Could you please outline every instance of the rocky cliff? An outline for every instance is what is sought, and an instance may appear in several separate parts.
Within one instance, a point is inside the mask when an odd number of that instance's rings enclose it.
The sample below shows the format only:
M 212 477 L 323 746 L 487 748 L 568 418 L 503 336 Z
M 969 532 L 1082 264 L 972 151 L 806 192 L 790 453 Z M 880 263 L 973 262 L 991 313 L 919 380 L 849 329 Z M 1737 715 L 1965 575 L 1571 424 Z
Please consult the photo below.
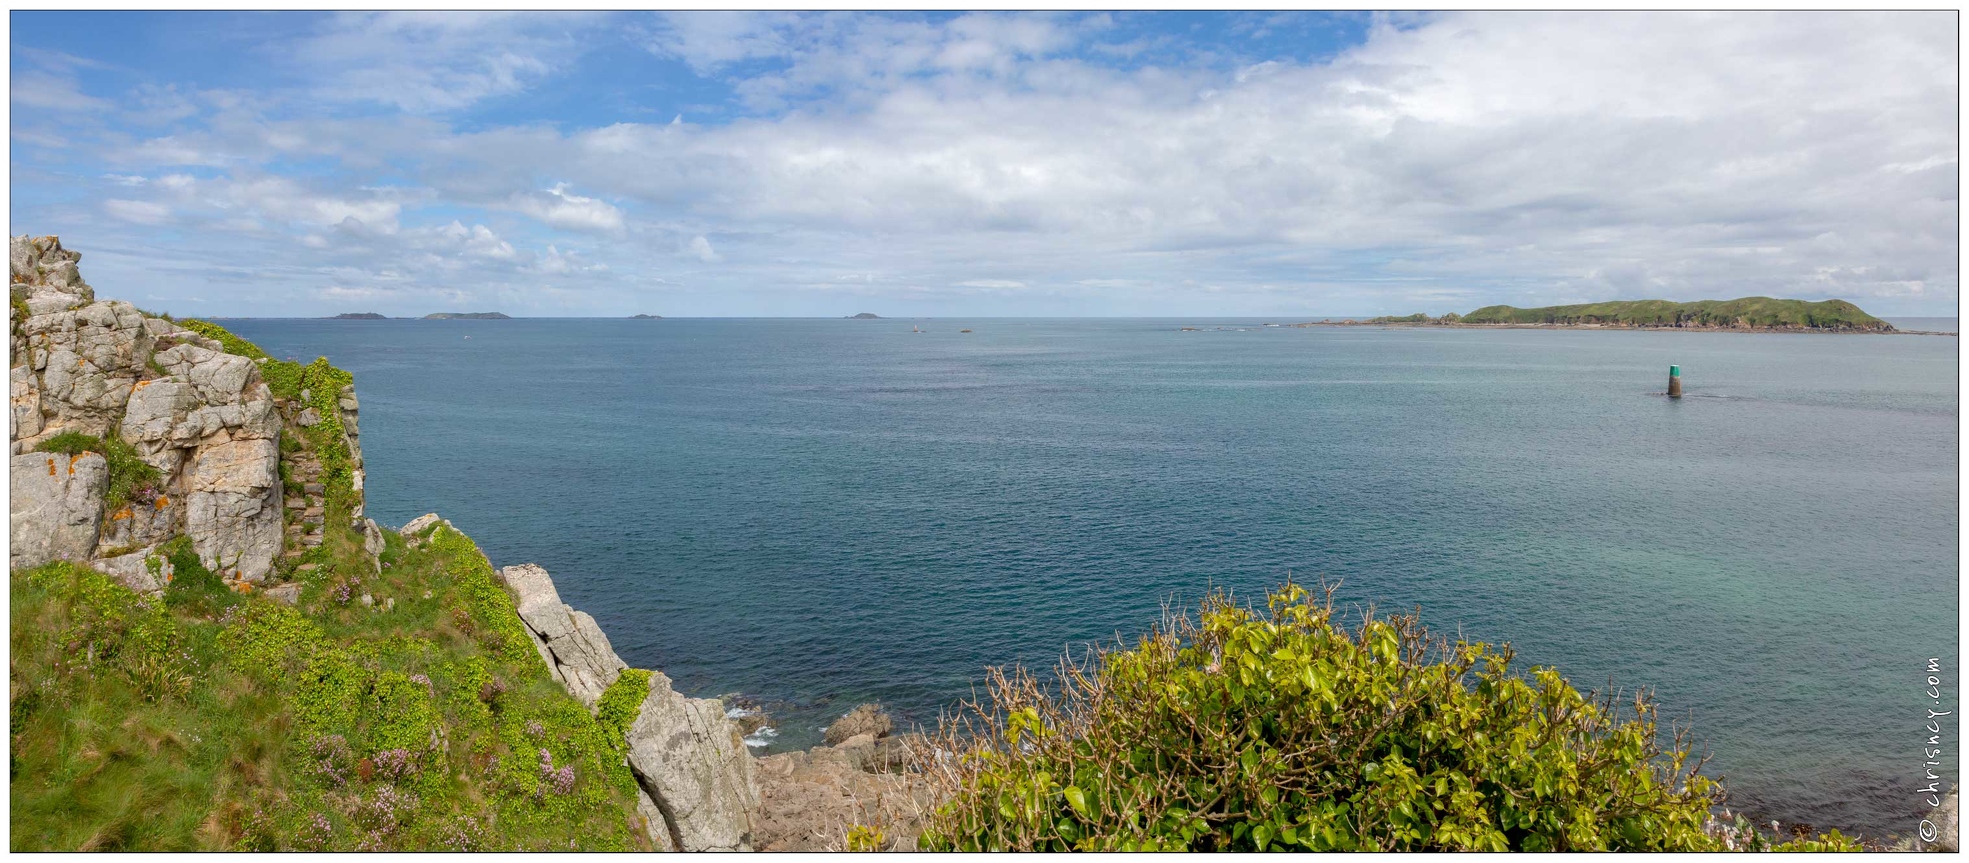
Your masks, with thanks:
M 752 850 L 753 821 L 759 802 L 752 762 L 741 735 L 719 700 L 687 698 L 673 691 L 667 676 L 653 671 L 633 724 L 627 729 L 628 759 L 647 807 L 661 814 L 651 820 L 653 845 L 686 850 Z M 555 680 L 592 710 L 627 668 L 591 616 L 563 604 L 547 571 L 533 564 L 503 567 L 499 576 L 513 594 L 528 636 Z
M 631 670 L 592 617 L 563 603 L 547 570 L 530 563 L 494 570 L 468 538 L 434 513 L 388 536 L 365 515 L 358 404 L 352 379 L 322 359 L 306 365 L 274 358 L 212 323 L 157 316 L 123 302 L 98 299 L 77 270 L 81 256 L 53 237 L 11 237 L 11 565 L 17 594 L 25 579 L 44 588 L 65 578 L 59 560 L 82 564 L 180 611 L 182 626 L 216 625 L 229 632 L 265 614 L 256 595 L 295 607 L 290 632 L 370 632 L 377 657 L 401 649 L 433 662 L 422 681 L 434 698 L 439 680 L 485 664 L 487 653 L 443 660 L 433 646 L 478 643 L 491 656 L 530 666 L 529 652 L 507 653 L 497 632 L 517 625 L 550 678 L 599 725 L 620 729 L 613 746 L 634 781 L 634 832 L 658 850 L 825 850 L 842 848 L 849 825 L 868 822 L 893 825 L 884 847 L 914 847 L 915 819 L 927 802 L 921 779 L 902 768 L 916 744 L 891 735 L 891 722 L 873 706 L 860 707 L 829 729 L 826 747 L 754 761 L 740 729 L 719 699 L 686 698 L 658 671 Z M 342 669 L 332 640 L 296 650 L 299 682 L 253 667 L 230 669 L 308 703 Z M 364 725 L 359 712 L 344 715 L 314 705 L 304 725 L 319 725 L 306 756 L 326 771 Z M 440 751 L 451 735 L 470 736 L 475 703 L 507 705 L 497 679 L 461 685 L 448 726 L 428 735 Z M 544 806 L 576 774 L 548 760 L 541 784 L 528 799 Z M 343 799 L 359 827 L 369 815 L 362 797 L 336 798 L 345 777 L 331 769 L 327 799 Z M 220 604 L 184 599 L 201 589 L 171 581 L 188 572 L 229 598 Z M 392 845 L 402 834 L 373 824 L 356 847 L 417 847 Z M 475 743 L 466 773 L 499 763 L 499 747 Z M 512 602 L 472 599 L 475 570 Z M 321 849 L 336 846 L 310 825 L 293 847 Z M 442 624 L 393 623 L 400 615 L 436 615 L 449 602 Z M 542 720 L 520 724 L 527 740 L 552 741 Z M 404 757 L 384 748 L 354 766 Z M 496 795 L 516 792 L 507 779 L 478 790 Z M 388 687 L 393 672 L 379 664 L 374 685 Z M 272 657 L 293 645 L 251 650 Z M 183 677 L 184 698 L 200 683 Z
M 270 358 L 240 355 L 190 322 L 181 324 L 116 300 L 98 300 L 78 271 L 79 253 L 64 249 L 56 237 L 10 238 L 11 311 L 10 344 L 11 567 L 24 569 L 54 560 L 90 561 L 112 573 L 133 568 L 124 558 L 146 559 L 172 537 L 186 536 L 205 566 L 242 585 L 266 582 L 285 551 L 292 558 L 318 543 L 325 502 L 317 455 L 297 450 L 285 472 L 297 485 L 284 511 L 281 434 L 288 426 L 309 427 L 322 422 L 321 403 L 333 414 L 356 498 L 347 515 L 360 518 L 361 475 L 354 392 L 275 394 L 262 371 Z

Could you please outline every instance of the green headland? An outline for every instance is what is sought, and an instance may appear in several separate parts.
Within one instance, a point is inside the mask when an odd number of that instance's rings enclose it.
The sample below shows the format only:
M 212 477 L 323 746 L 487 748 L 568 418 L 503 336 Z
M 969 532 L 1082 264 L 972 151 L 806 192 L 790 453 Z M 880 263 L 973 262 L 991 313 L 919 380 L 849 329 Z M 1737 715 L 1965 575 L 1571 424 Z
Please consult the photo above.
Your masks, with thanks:
M 1681 303 L 1665 300 L 1616 301 L 1522 309 L 1506 305 L 1485 306 L 1459 318 L 1462 324 L 1541 324 L 1583 326 L 1650 327 L 1683 327 L 1729 329 L 1785 329 L 1892 332 L 1894 327 L 1845 300 L 1809 301 L 1763 297 L 1746 297 L 1733 300 L 1709 300 Z
M 1709 300 L 1686 302 L 1663 300 L 1634 300 L 1529 308 L 1500 305 L 1487 306 L 1465 314 L 1383 316 L 1360 320 L 1326 320 L 1291 325 L 1296 326 L 1423 326 L 1678 329 L 1753 332 L 1810 332 L 1893 333 L 1901 331 L 1845 300 L 1810 301 L 1761 297 L 1746 297 L 1733 300 Z

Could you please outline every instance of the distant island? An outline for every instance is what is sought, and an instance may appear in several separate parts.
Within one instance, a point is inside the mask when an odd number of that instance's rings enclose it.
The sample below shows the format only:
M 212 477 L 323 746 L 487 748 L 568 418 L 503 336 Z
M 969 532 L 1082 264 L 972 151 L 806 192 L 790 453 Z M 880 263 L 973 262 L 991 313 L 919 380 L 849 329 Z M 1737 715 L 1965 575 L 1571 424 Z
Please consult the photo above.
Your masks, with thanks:
M 457 319 L 476 320 L 503 320 L 512 319 L 508 315 L 498 312 L 448 313 L 440 312 L 426 315 L 425 320 L 453 320 Z
M 631 319 L 662 319 L 661 315 L 638 314 L 631 316 Z
M 384 315 L 372 312 L 366 312 L 364 313 L 344 313 L 333 316 L 331 319 L 336 320 L 383 320 L 388 319 Z
M 1322 321 L 1292 324 L 1297 327 L 1378 325 L 1612 329 L 1669 329 L 1753 332 L 1810 332 L 1899 333 L 1893 326 L 1844 300 L 1809 301 L 1760 297 L 1747 297 L 1734 300 L 1710 300 L 1680 303 L 1666 300 L 1619 301 L 1522 309 L 1506 305 L 1485 306 L 1466 315 L 1451 313 L 1435 318 L 1424 314 L 1378 317 L 1365 320 Z
M 873 313 L 863 312 L 851 316 L 847 316 L 848 319 L 879 319 L 879 316 Z

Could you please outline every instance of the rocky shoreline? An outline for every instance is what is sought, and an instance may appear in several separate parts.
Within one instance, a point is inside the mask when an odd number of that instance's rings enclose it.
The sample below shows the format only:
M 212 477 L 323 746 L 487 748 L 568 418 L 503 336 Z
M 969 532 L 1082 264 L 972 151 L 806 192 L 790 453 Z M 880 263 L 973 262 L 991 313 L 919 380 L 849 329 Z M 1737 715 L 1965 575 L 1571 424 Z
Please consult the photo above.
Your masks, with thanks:
M 909 768 L 924 739 L 917 735 L 894 736 L 892 720 L 875 705 L 859 705 L 828 728 L 824 744 L 810 750 L 753 758 L 743 737 L 758 726 L 741 722 L 722 700 L 686 698 L 673 691 L 670 680 L 659 671 L 650 673 L 648 693 L 628 734 L 629 764 L 640 785 L 654 844 L 660 849 L 808 851 L 843 850 L 850 824 L 881 824 L 895 833 L 883 837 L 884 850 L 913 848 L 918 822 L 930 804 L 926 783 Z M 530 638 L 555 680 L 591 710 L 627 668 L 592 617 L 561 602 L 548 571 L 534 564 L 520 564 L 496 570 L 516 601 Z M 403 528 L 408 538 L 442 520 L 430 513 Z

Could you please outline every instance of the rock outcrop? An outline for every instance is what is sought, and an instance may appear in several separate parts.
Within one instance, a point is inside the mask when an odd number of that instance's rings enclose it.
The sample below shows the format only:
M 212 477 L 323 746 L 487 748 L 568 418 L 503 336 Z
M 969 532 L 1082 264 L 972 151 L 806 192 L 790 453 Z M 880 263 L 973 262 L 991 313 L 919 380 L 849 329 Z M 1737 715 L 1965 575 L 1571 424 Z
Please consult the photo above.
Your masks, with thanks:
M 867 735 L 872 739 L 885 737 L 893 731 L 893 721 L 877 704 L 862 704 L 847 713 L 830 725 L 824 732 L 824 740 L 829 746 L 839 745 L 859 735 Z
M 420 544 L 427 539 L 426 532 L 433 526 L 439 524 L 456 529 L 447 519 L 443 519 L 436 513 L 428 513 L 414 519 L 397 530 L 409 546 L 414 547 Z
M 102 516 L 102 498 L 107 485 L 107 461 L 95 452 L 72 456 L 56 453 L 28 453 L 10 458 L 10 567 L 31 567 L 54 560 L 86 561 L 95 549 Z
M 852 824 L 877 825 L 883 831 L 883 850 L 914 850 L 924 816 L 934 804 L 934 791 L 924 775 L 911 769 L 925 744 L 920 735 L 878 736 L 864 730 L 835 745 L 816 747 L 808 751 L 775 754 L 758 759 L 755 771 L 762 805 L 756 832 L 756 848 L 766 851 L 822 851 L 846 849 L 846 831 Z
M 1958 791 L 1952 788 L 1942 801 L 1942 805 L 1938 807 L 1923 821 L 1916 846 L 1918 850 L 1955 853 L 1959 850 L 1959 830 Z
M 562 603 L 548 573 L 535 564 L 504 567 L 499 573 L 515 597 L 518 613 L 551 675 L 585 706 L 594 709 L 601 696 L 627 666 L 615 653 L 607 638 L 591 616 Z
M 627 731 L 628 762 L 644 796 L 639 805 L 650 825 L 650 838 L 657 847 L 689 851 L 750 851 L 758 799 L 751 758 L 739 731 L 718 699 L 690 699 L 674 691 L 667 676 L 654 671 L 636 719 Z M 548 572 L 534 563 L 503 567 L 498 574 L 514 597 L 521 622 L 550 673 L 572 695 L 593 711 L 606 690 L 627 669 L 591 616 L 563 604 Z M 423 516 L 400 529 L 406 538 L 414 541 L 433 525 L 446 522 L 434 513 Z
M 684 850 L 751 851 L 758 800 L 752 760 L 736 727 L 726 716 L 724 705 L 715 699 L 691 699 L 674 692 L 667 677 L 658 672 L 651 674 L 649 692 L 627 734 L 630 765 L 641 786 L 667 818 L 675 845 Z
M 60 518 L 45 514 L 55 487 L 45 482 L 17 486 L 11 514 L 16 533 L 9 561 L 14 567 L 33 566 L 57 558 L 92 559 L 112 550 L 153 545 L 178 534 L 189 535 L 204 564 L 235 582 L 260 582 L 272 568 L 282 546 L 278 440 L 281 424 L 275 403 L 253 359 L 226 353 L 219 342 L 119 301 L 99 301 L 76 267 L 81 257 L 52 237 L 11 237 L 10 444 L 16 467 L 42 442 L 67 431 L 103 439 L 120 438 L 164 480 L 113 513 L 85 514 L 89 492 L 100 511 L 104 485 L 64 483 Z

